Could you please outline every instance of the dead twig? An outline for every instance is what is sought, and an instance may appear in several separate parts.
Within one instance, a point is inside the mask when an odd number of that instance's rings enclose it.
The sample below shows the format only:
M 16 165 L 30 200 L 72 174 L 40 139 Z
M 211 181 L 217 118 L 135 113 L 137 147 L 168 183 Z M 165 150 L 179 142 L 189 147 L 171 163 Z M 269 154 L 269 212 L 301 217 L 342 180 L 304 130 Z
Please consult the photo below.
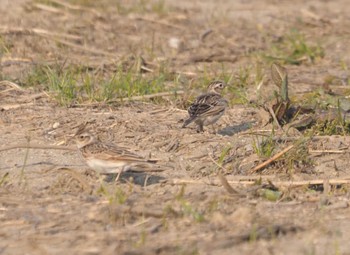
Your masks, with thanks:
M 191 72 L 187 72 L 175 71 L 176 74 L 184 75 L 193 77 L 197 77 L 199 75 L 197 73 Z
M 114 207 L 110 208 L 111 212 L 112 213 L 118 215 L 125 214 L 130 215 L 134 215 L 148 217 L 158 218 L 162 218 L 166 215 L 165 214 L 162 210 L 154 209 L 148 209 L 144 207 L 140 206 L 132 206 L 122 205 L 118 205 L 118 207 Z M 106 201 L 106 203 L 111 203 L 108 201 Z
M 210 154 L 208 154 L 209 157 L 212 162 L 221 170 L 227 171 L 222 165 L 218 164 Z
M 235 189 L 229 184 L 227 180 L 223 175 L 221 172 L 222 170 L 227 171 L 222 165 L 218 164 L 210 154 L 208 154 L 209 157 L 214 164 L 220 169 L 217 175 L 218 175 L 219 180 L 221 184 L 229 194 L 238 194 L 242 195 L 243 194 L 239 191 Z
M 229 183 L 225 177 L 223 176 L 221 172 L 219 172 L 218 175 L 219 179 L 221 183 L 221 184 L 229 194 L 234 194 L 245 195 L 240 191 L 238 190 L 233 188 Z
M 165 21 L 150 19 L 152 18 L 141 17 L 137 16 L 139 17 L 133 17 L 133 19 L 138 20 L 146 21 L 149 22 L 162 25 L 165 26 L 178 29 L 184 31 L 185 29 L 184 27 L 172 24 Z
M 311 185 L 324 185 L 324 179 L 313 179 L 315 180 L 295 181 L 275 181 L 274 180 L 273 185 L 277 187 L 295 187 Z M 202 184 L 216 186 L 220 186 L 221 183 L 217 181 L 212 181 L 209 183 L 199 180 L 174 179 L 172 180 L 167 180 L 166 182 L 174 185 L 193 184 Z M 350 177 L 344 177 L 346 178 L 338 179 L 330 179 L 329 182 L 330 185 L 335 185 L 350 184 Z M 256 184 L 256 181 L 238 180 L 227 180 L 227 182 L 231 185 L 252 185 Z M 268 180 L 261 180 L 267 183 L 268 185 Z
M 114 58 L 119 58 L 116 54 L 110 53 L 102 50 L 96 49 L 90 47 L 84 46 L 74 43 L 64 40 L 56 38 L 51 38 L 55 41 L 68 46 L 75 49 L 91 53 L 98 55 L 101 55 L 110 57 L 116 59 Z
M 102 50 L 96 49 L 90 47 L 84 46 L 68 41 L 59 38 L 62 38 L 74 40 L 82 40 L 81 36 L 59 33 L 53 33 L 46 30 L 34 28 L 33 29 L 17 28 L 0 27 L 0 34 L 22 34 L 37 35 L 42 36 L 46 38 L 51 39 L 57 42 L 68 46 L 75 49 L 95 54 L 100 55 L 106 56 L 114 58 L 118 58 L 117 54 L 110 53 Z
M 337 154 L 342 154 L 347 153 L 350 151 L 342 150 L 313 150 L 309 149 L 309 153 L 317 153 L 315 154 L 322 153 Z
M 102 16 L 101 13 L 100 13 L 94 9 L 85 7 L 84 6 L 76 5 L 71 4 L 61 0 L 50 0 L 50 2 L 52 2 L 58 5 L 60 5 L 68 9 L 74 10 L 77 11 L 85 11 L 90 12 L 98 16 L 98 17 Z
M 279 129 L 279 130 L 283 130 L 276 116 L 274 111 L 271 106 L 268 106 L 268 110 L 272 117 L 275 123 Z
M 13 82 L 5 80 L 1 81 L 0 82 L 0 87 L 1 85 L 10 86 L 12 89 L 20 91 L 24 91 L 26 90 L 22 88 L 17 84 Z
M 147 66 L 142 66 L 139 68 L 143 71 L 152 73 L 155 71 L 152 69 L 145 67 Z
M 13 34 L 36 35 L 48 37 L 57 37 L 75 40 L 81 40 L 82 38 L 81 36 L 63 33 L 56 33 L 48 31 L 43 29 L 35 28 L 31 28 L 11 27 L 12 28 L 8 27 L 1 26 L 0 29 L 0 34 Z
M 12 65 L 27 64 L 34 64 L 32 60 L 27 58 L 2 58 L 0 61 L 0 66 L 4 67 Z
M 0 105 L 0 109 L 3 110 L 7 111 L 5 110 L 7 110 L 20 108 L 26 106 L 31 106 L 35 104 L 33 103 L 22 103 L 20 104 L 8 104 Z
M 156 97 L 164 97 L 171 96 L 180 95 L 184 94 L 184 91 L 178 91 L 174 92 L 164 92 L 146 95 L 140 96 L 136 96 L 128 98 L 122 98 L 105 101 L 104 102 L 88 103 L 76 104 L 73 106 L 82 107 L 92 107 L 105 105 L 109 103 L 116 103 L 134 101 L 138 101 L 155 98 Z M 160 110 L 160 112 L 166 111 L 168 110 Z M 155 113 L 151 113 L 149 114 L 153 114 Z
M 36 3 L 32 3 L 32 6 L 40 10 L 46 11 L 49 12 L 56 14 L 66 14 L 66 13 L 59 9 L 52 6 L 49 6 L 44 4 Z
M 152 94 L 144 95 L 140 96 L 136 96 L 125 98 L 118 99 L 109 101 L 107 102 L 111 103 L 109 102 L 131 101 L 135 101 L 147 99 L 151 99 L 157 97 L 164 97 L 169 96 L 180 95 L 184 94 L 184 91 L 178 91 L 174 92 L 163 92 Z
M 0 148 L 0 152 L 9 150 L 22 148 L 31 149 L 49 149 L 60 150 L 64 150 L 77 151 L 77 148 L 73 147 L 67 147 L 51 145 L 43 145 L 31 144 L 25 143 L 27 144 L 20 144 L 9 146 L 5 146 L 7 147 Z
M 237 61 L 237 57 L 235 56 L 228 56 L 224 55 L 221 53 L 213 53 L 209 55 L 197 55 L 189 57 L 186 61 L 188 61 L 185 63 L 191 63 L 196 62 L 194 63 L 201 62 L 232 62 L 232 63 Z
M 200 36 L 200 40 L 203 42 L 207 36 L 213 32 L 213 30 L 211 29 L 207 29 L 207 30 L 203 32 Z
M 257 166 L 250 171 L 250 173 L 255 173 L 264 168 L 268 165 L 282 156 L 287 152 L 295 146 L 293 145 L 291 145 L 286 148 L 269 159 L 262 163 Z

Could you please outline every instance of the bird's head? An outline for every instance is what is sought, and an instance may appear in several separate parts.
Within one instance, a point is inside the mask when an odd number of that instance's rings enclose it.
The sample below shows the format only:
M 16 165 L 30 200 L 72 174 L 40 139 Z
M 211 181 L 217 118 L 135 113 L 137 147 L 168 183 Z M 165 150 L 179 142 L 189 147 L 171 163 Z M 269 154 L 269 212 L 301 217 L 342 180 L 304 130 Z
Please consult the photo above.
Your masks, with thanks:
M 88 132 L 82 132 L 77 134 L 76 133 L 75 138 L 77 146 L 79 149 L 84 147 L 95 142 L 96 140 L 95 136 Z
M 217 80 L 212 82 L 208 85 L 208 92 L 211 92 L 220 94 L 221 92 L 227 85 L 224 81 Z

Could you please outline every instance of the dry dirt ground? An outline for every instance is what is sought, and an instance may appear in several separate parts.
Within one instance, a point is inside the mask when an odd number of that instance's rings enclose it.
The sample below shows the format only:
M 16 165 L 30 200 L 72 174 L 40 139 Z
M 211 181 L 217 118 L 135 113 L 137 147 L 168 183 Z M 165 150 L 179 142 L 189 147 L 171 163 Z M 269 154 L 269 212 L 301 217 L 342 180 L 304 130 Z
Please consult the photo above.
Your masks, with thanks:
M 329 85 L 332 91 L 346 91 L 348 86 L 350 8 L 347 0 L 293 1 L 260 0 L 240 1 L 155 1 L 60 1 L 2 0 L 0 4 L 1 62 L 1 79 L 16 82 L 20 87 L 8 82 L 0 82 L 0 126 L 1 148 L 21 144 L 75 146 L 70 139 L 80 124 L 87 122 L 102 140 L 117 143 L 147 157 L 157 158 L 167 167 L 166 171 L 151 173 L 125 173 L 118 184 L 108 178 L 101 182 L 95 172 L 89 170 L 76 151 L 46 149 L 13 149 L 0 152 L 0 254 L 132 254 L 350 254 L 349 163 L 349 136 L 318 136 L 303 142 L 295 143 L 289 155 L 299 155 L 298 160 L 284 158 L 255 173 L 249 171 L 267 158 L 257 156 L 256 144 L 263 138 L 253 133 L 262 129 L 258 109 L 250 104 L 233 103 L 225 115 L 217 124 L 218 134 L 208 132 L 197 134 L 193 126 L 181 130 L 181 121 L 187 115 L 183 102 L 201 90 L 190 86 L 201 77 L 219 78 L 223 72 L 236 78 L 242 68 L 255 65 L 254 52 L 271 52 L 271 43 L 277 43 L 294 28 L 300 31 L 308 42 L 322 45 L 325 55 L 312 62 L 306 60 L 298 65 L 286 64 L 290 79 L 290 94 L 295 98 L 300 98 L 306 93 L 319 90 L 328 75 L 340 81 Z M 130 56 L 142 56 L 147 63 L 146 68 L 156 70 L 160 63 L 166 62 L 170 73 L 184 82 L 175 83 L 180 86 L 174 88 L 170 78 L 166 82 L 168 87 L 186 92 L 178 95 L 149 100 L 107 104 L 89 100 L 64 106 L 57 101 L 53 93 L 47 91 L 44 84 L 25 84 L 27 75 L 37 66 L 55 63 L 81 65 L 92 71 L 104 69 L 107 75 Z M 281 139 L 273 154 L 293 144 L 301 134 L 292 134 L 289 139 Z M 218 175 L 219 170 L 237 192 L 232 191 Z M 244 93 L 256 93 L 256 85 L 251 82 Z M 268 87 L 269 64 L 262 67 Z M 229 91 L 224 95 L 229 98 L 236 96 Z M 143 70 L 145 77 L 150 71 Z

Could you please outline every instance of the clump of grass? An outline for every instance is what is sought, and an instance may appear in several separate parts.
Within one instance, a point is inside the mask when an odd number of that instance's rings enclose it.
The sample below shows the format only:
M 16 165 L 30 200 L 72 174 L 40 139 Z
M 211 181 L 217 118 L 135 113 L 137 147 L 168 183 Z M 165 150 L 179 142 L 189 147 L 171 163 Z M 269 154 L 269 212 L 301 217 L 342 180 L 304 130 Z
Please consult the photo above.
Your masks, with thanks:
M 89 101 L 99 101 L 110 102 L 125 98 L 130 98 L 134 96 L 141 96 L 175 89 L 164 86 L 165 82 L 172 78 L 171 76 L 166 73 L 166 69 L 163 69 L 158 73 L 151 74 L 146 76 L 133 70 L 123 71 L 122 67 L 118 67 L 116 71 L 107 75 L 103 74 L 95 74 L 81 67 L 74 66 L 64 67 L 57 65 L 52 66 L 38 66 L 24 78 L 22 86 L 40 86 L 52 93 L 59 103 L 63 105 L 67 105 Z
M 68 69 L 67 71 L 57 72 L 57 70 L 52 69 L 48 67 L 46 70 L 47 83 L 47 87 L 48 87 L 50 91 L 55 92 L 56 96 L 56 99 L 63 105 L 67 105 L 73 102 L 77 97 L 77 81 L 75 73 L 72 70 Z
M 144 245 L 145 245 L 147 238 L 147 231 L 143 229 L 140 234 L 139 236 L 139 240 L 136 242 L 134 246 L 137 248 L 139 248 L 143 246 Z
M 340 118 L 331 121 L 319 122 L 315 124 L 313 131 L 316 135 L 330 135 L 328 136 L 335 135 L 349 135 L 350 133 L 350 123 L 345 122 Z
M 169 7 L 167 6 L 166 5 L 164 0 L 151 1 L 147 0 L 139 0 L 137 1 L 133 1 L 132 3 L 128 4 L 121 3 L 117 2 L 116 5 L 119 14 L 123 14 L 126 15 L 132 13 L 140 13 L 138 14 L 150 13 L 150 12 L 158 14 L 160 16 L 166 15 L 169 11 Z
M 262 139 L 257 138 L 253 140 L 253 149 L 256 154 L 260 157 L 265 158 L 270 158 L 275 150 L 276 146 L 276 143 L 273 138 L 273 131 L 270 136 L 266 138 L 261 140 Z
M 311 135 L 307 135 L 301 138 L 300 140 L 296 141 L 292 148 L 281 157 L 273 162 L 282 169 L 287 169 L 287 174 L 293 174 L 295 169 L 301 169 L 305 167 L 310 166 L 313 164 L 308 152 L 308 142 Z M 258 143 L 258 139 L 254 140 L 253 148 L 257 155 L 265 159 L 270 158 L 276 153 L 274 153 L 278 147 L 277 141 L 273 137 L 273 131 L 270 136 Z M 267 193 L 266 195 L 271 195 Z
M 242 67 L 241 65 L 236 73 L 234 73 L 230 86 L 228 86 L 228 92 L 229 90 L 231 96 L 230 100 L 231 104 L 248 104 L 249 100 L 248 96 L 246 91 L 248 87 L 253 85 L 254 83 L 258 81 L 260 74 L 258 69 L 254 69 L 258 73 L 254 74 L 253 66 L 246 66 Z
M 303 34 L 296 30 L 292 30 L 291 32 L 283 37 L 281 41 L 272 43 L 270 47 L 271 51 L 267 53 L 262 54 L 263 58 L 270 61 L 275 61 L 277 60 L 285 64 L 293 64 L 298 65 L 305 61 L 313 63 L 319 58 L 323 58 L 325 54 L 323 48 L 318 44 L 311 44 L 307 42 Z
M 111 205 L 116 204 L 125 204 L 128 198 L 128 195 L 124 190 L 119 187 L 117 187 L 113 190 L 112 191 L 108 190 L 105 184 L 104 185 L 101 179 L 101 184 L 98 190 L 97 189 L 97 193 L 102 195 L 106 197 Z
M 35 66 L 28 74 L 26 74 L 21 83 L 22 86 L 27 87 L 40 87 L 40 86 L 45 84 L 48 80 L 47 73 L 48 66 L 38 65 L 39 66 Z
M 294 170 L 294 169 L 312 165 L 312 161 L 310 157 L 309 158 L 308 145 L 309 137 L 304 137 L 299 140 L 295 142 L 294 147 L 286 153 L 283 159 L 288 167 L 289 171 L 289 174 L 293 174 Z
M 5 186 L 8 182 L 9 173 L 7 171 L 0 179 L 0 187 L 1 187 Z
M 12 46 L 5 38 L 0 35 L 0 62 L 3 56 L 4 55 L 10 53 L 10 48 L 11 50 Z M 3 79 L 3 76 L 1 64 L 0 66 L 0 79 Z
M 0 36 L 0 58 L 3 54 L 10 53 L 10 48 L 11 50 L 12 46 L 4 37 Z

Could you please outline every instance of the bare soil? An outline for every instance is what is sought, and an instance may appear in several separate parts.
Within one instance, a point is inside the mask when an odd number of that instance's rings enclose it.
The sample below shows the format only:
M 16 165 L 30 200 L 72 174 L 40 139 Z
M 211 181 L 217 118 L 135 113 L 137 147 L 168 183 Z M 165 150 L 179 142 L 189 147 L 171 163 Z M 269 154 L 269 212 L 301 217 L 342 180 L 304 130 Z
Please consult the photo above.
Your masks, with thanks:
M 109 104 L 90 102 L 69 107 L 61 106 L 50 93 L 46 93 L 41 87 L 26 87 L 21 82 L 36 65 L 58 63 L 83 65 L 93 70 L 103 70 L 107 73 L 131 56 L 141 56 L 150 63 L 147 67 L 154 70 L 159 62 L 166 62 L 171 71 L 185 78 L 182 90 L 194 96 L 200 92 L 190 86 L 198 75 L 207 72 L 212 77 L 219 76 L 224 64 L 226 72 L 236 74 L 242 66 L 254 65 L 251 53 L 271 50 L 266 38 L 278 40 L 294 28 L 302 32 L 308 42 L 321 44 L 326 55 L 313 63 L 306 61 L 299 65 L 288 65 L 291 97 L 297 98 L 324 85 L 324 79 L 330 75 L 346 82 L 330 88 L 334 91 L 346 91 L 349 71 L 340 65 L 349 66 L 350 6 L 346 0 L 324 1 L 286 1 L 264 0 L 236 1 L 112 1 L 102 0 L 97 4 L 91 1 L 58 2 L 54 5 L 46 5 L 39 1 L 21 0 L 1 0 L 0 5 L 0 32 L 8 50 L 4 51 L 0 62 L 2 80 L 11 80 L 24 86 L 16 87 L 7 82 L 0 83 L 0 125 L 1 149 L 11 145 L 24 144 L 75 146 L 70 139 L 80 124 L 86 122 L 103 140 L 116 143 L 145 156 L 159 159 L 168 169 L 162 172 L 148 173 L 124 173 L 120 183 L 115 183 L 108 178 L 101 183 L 97 174 L 89 169 L 76 151 L 40 149 L 13 149 L 0 152 L 0 254 L 288 254 L 350 254 L 350 217 L 348 184 L 350 139 L 346 136 L 319 136 L 296 148 L 292 153 L 307 153 L 307 160 L 289 163 L 287 157 L 270 165 L 258 173 L 250 173 L 251 169 L 266 159 L 257 156 L 253 145 L 259 138 L 250 132 L 263 129 L 258 108 L 247 105 L 233 105 L 215 126 L 218 131 L 215 135 L 209 127 L 204 134 L 197 134 L 193 125 L 181 130 L 181 121 L 188 115 L 182 103 L 188 95 L 162 98 L 163 104 L 150 100 Z M 219 170 L 238 192 L 230 193 L 228 188 L 224 188 L 218 176 Z M 222 170 L 217 164 L 224 149 L 231 148 L 225 158 Z M 269 201 L 266 191 L 283 194 L 277 201 Z M 293 143 L 284 139 L 274 153 Z M 253 99 L 256 87 L 252 86 L 247 89 Z M 168 42 L 175 38 L 179 43 L 177 48 Z M 318 180 L 317 185 L 306 185 L 308 180 Z M 263 68 L 268 77 L 269 65 Z M 299 132 L 289 139 L 298 139 Z M 302 183 L 298 187 L 289 181 Z

